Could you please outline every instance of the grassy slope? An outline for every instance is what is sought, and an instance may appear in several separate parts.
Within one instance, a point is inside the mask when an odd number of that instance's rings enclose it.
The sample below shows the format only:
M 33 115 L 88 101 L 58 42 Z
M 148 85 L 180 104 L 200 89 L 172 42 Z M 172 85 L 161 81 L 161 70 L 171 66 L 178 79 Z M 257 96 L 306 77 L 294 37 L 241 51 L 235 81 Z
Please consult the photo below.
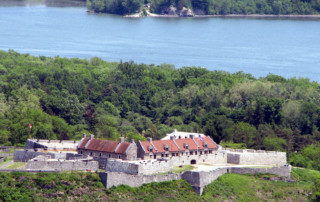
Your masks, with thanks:
M 298 181 L 293 183 L 279 181 L 275 182 L 267 179 L 273 176 L 267 175 L 262 175 L 258 176 L 248 175 L 229 174 L 225 175 L 206 187 L 201 197 L 196 194 L 188 183 L 183 180 L 159 183 L 151 183 L 138 188 L 131 188 L 127 186 L 121 186 L 105 191 L 100 179 L 96 173 L 42 173 L 38 174 L 20 173 L 16 172 L 12 173 L 0 173 L 0 200 L 10 200 L 27 201 L 34 200 L 38 201 L 49 200 L 80 200 L 97 201 L 101 200 L 116 201 L 130 201 L 134 200 L 155 201 L 218 201 L 226 200 L 247 201 L 259 201 L 263 200 L 274 201 L 282 201 L 288 199 L 292 199 L 293 201 L 308 200 L 308 197 L 311 193 L 312 180 L 315 176 L 320 174 L 318 171 L 312 171 L 304 169 L 294 169 L 292 175 Z

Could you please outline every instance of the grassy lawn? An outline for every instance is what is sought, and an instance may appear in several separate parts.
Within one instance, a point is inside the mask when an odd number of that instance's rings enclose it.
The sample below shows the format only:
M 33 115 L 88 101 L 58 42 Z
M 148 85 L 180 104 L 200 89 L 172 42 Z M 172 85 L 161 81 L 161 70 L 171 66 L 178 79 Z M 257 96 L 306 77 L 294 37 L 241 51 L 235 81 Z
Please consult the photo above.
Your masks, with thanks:
M 6 169 L 17 169 L 21 168 L 27 164 L 24 162 L 14 162 L 14 163 L 6 167 Z
M 178 174 L 178 173 L 188 171 L 188 170 L 190 171 L 194 169 L 194 166 L 190 165 L 185 165 L 181 167 L 177 166 L 173 168 L 175 169 L 172 171 L 160 173 L 155 174 L 158 175 L 166 175 L 170 172 Z

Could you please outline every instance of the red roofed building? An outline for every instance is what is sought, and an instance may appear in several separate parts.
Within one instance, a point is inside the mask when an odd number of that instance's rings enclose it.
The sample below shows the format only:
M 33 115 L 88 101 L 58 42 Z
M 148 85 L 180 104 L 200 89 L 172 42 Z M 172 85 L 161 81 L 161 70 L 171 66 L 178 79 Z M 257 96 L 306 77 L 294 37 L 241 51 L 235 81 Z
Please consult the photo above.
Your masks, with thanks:
M 183 156 L 204 155 L 211 154 L 218 149 L 218 145 L 208 136 L 204 136 L 194 137 L 194 135 L 191 135 L 188 137 L 177 139 L 175 139 L 172 135 L 169 140 L 153 140 L 149 137 L 147 141 L 139 141 L 137 145 L 138 149 L 138 157 L 142 159 L 152 159 L 174 157 Z
M 126 160 L 136 160 L 137 156 L 137 147 L 133 140 L 131 143 L 127 142 L 124 141 L 124 138 L 120 138 L 120 141 L 114 141 L 106 140 L 94 139 L 94 138 L 93 134 L 88 137 L 83 137 L 79 144 L 77 148 L 78 153 L 81 154 L 91 156 L 95 159 L 100 161 L 101 160 L 109 158 L 119 159 Z

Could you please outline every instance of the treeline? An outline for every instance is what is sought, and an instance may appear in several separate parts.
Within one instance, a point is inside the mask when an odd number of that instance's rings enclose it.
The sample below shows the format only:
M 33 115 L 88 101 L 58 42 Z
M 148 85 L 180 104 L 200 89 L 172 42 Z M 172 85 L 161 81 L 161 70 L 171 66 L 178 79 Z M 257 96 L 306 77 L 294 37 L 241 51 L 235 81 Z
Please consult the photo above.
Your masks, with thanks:
M 196 14 L 207 15 L 217 15 L 240 14 L 265 14 L 282 15 L 297 14 L 299 15 L 320 14 L 320 2 L 317 0 L 303 0 L 299 1 L 293 0 L 87 0 L 88 8 L 97 12 L 101 12 L 117 14 L 121 14 L 121 15 L 134 13 L 140 10 L 143 4 L 150 4 L 150 11 L 154 13 L 162 14 L 171 6 L 173 6 L 180 10 L 184 7 L 192 9 Z
M 292 0 L 150 0 L 151 8 L 150 6 L 151 12 L 158 13 L 160 14 L 163 10 L 171 6 L 178 7 L 176 8 L 180 9 L 184 7 L 190 8 L 197 13 L 200 13 L 206 15 L 217 15 L 240 14 L 272 14 L 276 15 L 283 14 L 281 15 L 296 14 L 318 14 L 320 11 L 320 2 L 316 0 L 304 0 L 300 1 Z
M 238 72 L 233 74 L 221 71 L 210 71 L 204 68 L 196 67 L 185 67 L 177 69 L 170 65 L 165 64 L 158 66 L 142 64 L 131 62 L 109 63 L 98 58 L 86 59 L 71 59 L 56 57 L 36 57 L 11 51 L 7 52 L 0 51 L 0 144 L 15 145 L 24 144 L 28 137 L 51 139 L 80 139 L 82 133 L 94 133 L 99 138 L 117 139 L 121 136 L 126 136 L 132 139 L 142 139 L 149 136 L 158 139 L 174 129 L 185 131 L 201 132 L 211 136 L 218 143 L 226 142 L 241 143 L 248 148 L 285 151 L 289 153 L 300 151 L 307 146 L 319 142 L 320 138 L 320 85 L 303 78 L 294 78 L 288 79 L 272 74 L 258 79 L 249 74 Z M 29 122 L 33 126 L 30 131 Z
M 134 13 L 139 11 L 142 6 L 144 2 L 144 0 L 87 0 L 87 6 L 90 10 L 94 10 L 96 12 L 101 13 L 99 12 L 105 13 L 118 14 L 122 15 Z

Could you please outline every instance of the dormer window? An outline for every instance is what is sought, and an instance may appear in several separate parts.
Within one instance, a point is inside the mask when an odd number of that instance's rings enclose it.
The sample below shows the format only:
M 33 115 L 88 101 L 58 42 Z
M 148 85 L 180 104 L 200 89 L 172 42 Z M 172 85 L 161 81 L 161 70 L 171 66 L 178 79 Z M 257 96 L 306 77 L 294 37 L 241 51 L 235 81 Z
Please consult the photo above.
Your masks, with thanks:
M 206 149 L 208 146 L 207 142 L 204 142 L 203 145 Z
M 164 149 L 165 151 L 169 151 L 169 147 L 166 143 L 166 145 L 164 145 Z
M 184 147 L 185 149 L 189 149 L 189 145 L 186 143 L 185 142 Z
M 149 146 L 148 149 L 149 152 L 153 152 L 153 147 L 151 146 Z

